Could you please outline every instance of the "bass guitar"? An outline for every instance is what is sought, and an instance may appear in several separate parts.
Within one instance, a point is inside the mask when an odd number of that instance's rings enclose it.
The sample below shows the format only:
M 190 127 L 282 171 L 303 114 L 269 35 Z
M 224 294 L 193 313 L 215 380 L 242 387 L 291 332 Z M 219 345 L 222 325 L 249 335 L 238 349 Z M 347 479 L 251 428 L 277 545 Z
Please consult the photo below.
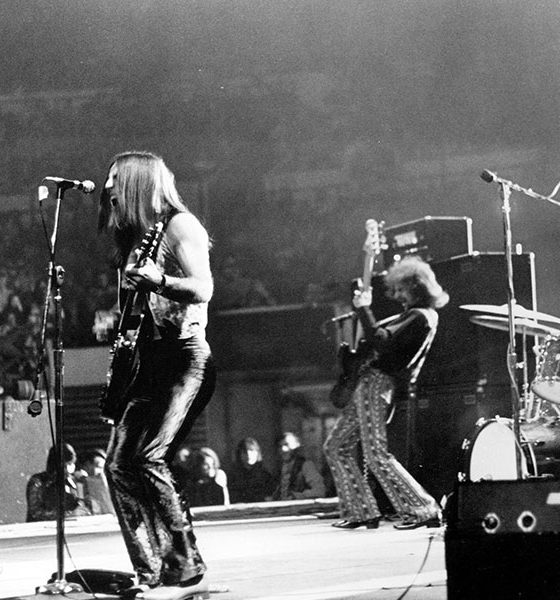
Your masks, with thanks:
M 138 371 L 138 363 L 137 342 L 145 312 L 146 293 L 131 289 L 126 291 L 117 330 L 116 338 L 110 353 L 110 363 L 107 375 L 106 383 L 99 402 L 102 420 L 114 424 L 120 417 L 124 408 L 123 404 L 127 393 L 135 379 Z M 145 260 L 154 257 L 162 237 L 165 225 L 160 221 L 151 227 L 145 235 L 137 251 L 136 267 L 140 267 Z M 138 310 L 137 308 L 141 300 L 142 307 Z
M 331 391 L 330 398 L 335 407 L 342 408 L 348 404 L 357 383 L 360 367 L 372 352 L 369 346 L 362 337 L 361 325 L 356 320 L 353 344 L 344 341 L 340 346 L 338 353 L 338 361 L 340 370 L 339 379 Z M 379 222 L 374 219 L 367 219 L 365 226 L 367 234 L 363 245 L 364 257 L 364 265 L 362 278 L 357 280 L 353 286 L 352 290 L 359 289 L 363 291 L 367 290 L 371 291 L 371 281 L 375 270 L 377 258 L 386 247 L 386 240 L 383 232 L 384 222 Z

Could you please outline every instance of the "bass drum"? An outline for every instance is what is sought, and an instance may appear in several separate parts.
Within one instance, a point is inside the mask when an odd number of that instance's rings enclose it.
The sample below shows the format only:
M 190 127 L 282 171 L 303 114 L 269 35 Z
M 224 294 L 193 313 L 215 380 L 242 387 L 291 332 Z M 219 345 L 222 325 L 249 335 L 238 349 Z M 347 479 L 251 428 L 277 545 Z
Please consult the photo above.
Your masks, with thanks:
M 472 434 L 463 440 L 462 451 L 461 470 L 458 475 L 459 481 L 503 480 L 518 480 L 516 455 L 518 448 L 521 452 L 521 478 L 537 475 L 536 461 L 532 447 L 521 432 L 521 445 L 515 438 L 511 419 L 497 417 L 493 419 L 479 419 Z

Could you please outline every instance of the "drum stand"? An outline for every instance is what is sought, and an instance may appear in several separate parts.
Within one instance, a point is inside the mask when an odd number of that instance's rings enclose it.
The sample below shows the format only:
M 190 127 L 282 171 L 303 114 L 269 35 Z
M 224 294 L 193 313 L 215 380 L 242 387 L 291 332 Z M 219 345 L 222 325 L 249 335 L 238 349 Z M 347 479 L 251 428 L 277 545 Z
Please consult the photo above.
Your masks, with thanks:
M 526 331 L 523 331 L 522 344 L 522 348 L 523 358 L 521 363 L 523 371 L 523 391 L 520 415 L 520 419 L 528 423 L 528 422 L 539 420 L 542 400 L 537 396 L 535 400 L 535 395 L 531 389 L 531 387 L 528 376 L 528 368 L 527 335 Z M 538 344 L 536 344 L 533 349 L 534 351 L 538 350 Z
M 65 512 L 65 486 L 66 480 L 64 454 L 64 446 L 63 427 L 64 423 L 63 402 L 63 356 L 61 295 L 60 290 L 64 277 L 64 269 L 60 266 L 55 266 L 56 244 L 61 202 L 64 194 L 65 188 L 63 184 L 57 184 L 57 199 L 54 220 L 53 231 L 50 242 L 49 282 L 45 304 L 47 305 L 52 287 L 54 287 L 54 349 L 53 353 L 55 382 L 54 388 L 55 406 L 55 446 L 57 453 L 57 467 L 56 479 L 57 501 L 56 537 L 57 565 L 56 579 L 52 582 L 36 587 L 36 594 L 67 594 L 71 592 L 83 592 L 82 585 L 66 581 L 64 567 L 64 534 Z M 40 202 L 43 199 L 40 192 Z

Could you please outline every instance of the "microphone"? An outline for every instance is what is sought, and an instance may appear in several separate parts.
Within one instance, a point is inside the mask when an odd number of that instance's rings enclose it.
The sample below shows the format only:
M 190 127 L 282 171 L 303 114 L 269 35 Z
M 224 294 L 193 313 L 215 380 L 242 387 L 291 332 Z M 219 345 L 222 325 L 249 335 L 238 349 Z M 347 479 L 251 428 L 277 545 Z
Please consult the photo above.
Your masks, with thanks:
M 511 186 L 512 182 L 501 178 L 495 173 L 488 170 L 484 169 L 480 175 L 483 180 L 488 183 L 496 182 L 506 184 Z
M 338 322 L 352 318 L 354 318 L 357 316 L 355 312 L 351 311 L 352 312 L 345 313 L 337 316 L 330 319 L 330 322 L 334 323 Z
M 38 198 L 40 203 L 47 199 L 49 195 L 49 191 L 47 186 L 43 185 L 42 185 L 38 187 Z
M 30 401 L 27 410 L 28 414 L 32 416 L 32 417 L 36 417 L 40 415 L 43 409 L 43 407 L 41 391 L 36 388 L 33 394 L 33 398 Z
M 44 181 L 50 181 L 56 183 L 60 187 L 64 189 L 76 189 L 85 193 L 92 193 L 95 189 L 95 185 L 92 181 L 88 180 L 81 181 L 77 180 L 71 180 L 58 177 L 50 176 L 44 177 Z

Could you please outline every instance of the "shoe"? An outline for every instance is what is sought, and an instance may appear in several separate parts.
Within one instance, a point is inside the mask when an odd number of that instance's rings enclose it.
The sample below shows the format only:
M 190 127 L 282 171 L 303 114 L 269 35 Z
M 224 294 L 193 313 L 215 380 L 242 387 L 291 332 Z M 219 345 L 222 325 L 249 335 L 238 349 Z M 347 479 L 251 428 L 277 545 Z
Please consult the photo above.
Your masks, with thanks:
M 370 519 L 363 522 L 365 525 L 367 529 L 378 529 L 380 522 L 382 517 L 375 517 L 377 518 Z
M 358 528 L 362 525 L 362 523 L 357 521 L 340 520 L 333 523 L 330 525 L 336 528 L 342 529 L 346 529 L 350 530 Z
M 426 527 L 431 528 L 441 527 L 442 523 L 440 516 L 436 514 L 436 516 L 426 519 L 420 519 L 416 517 L 407 517 L 402 520 L 401 523 L 394 524 L 393 527 L 398 530 L 410 530 L 422 527 Z
M 343 520 L 332 523 L 332 526 L 336 528 L 343 529 L 352 530 L 364 526 L 368 529 L 378 529 L 381 517 L 377 517 L 364 521 L 353 521 Z
M 160 586 L 149 590 L 141 594 L 136 595 L 135 599 L 142 600 L 207 600 L 210 596 L 208 586 L 206 582 L 202 580 L 191 586 L 188 582 L 173 586 Z

